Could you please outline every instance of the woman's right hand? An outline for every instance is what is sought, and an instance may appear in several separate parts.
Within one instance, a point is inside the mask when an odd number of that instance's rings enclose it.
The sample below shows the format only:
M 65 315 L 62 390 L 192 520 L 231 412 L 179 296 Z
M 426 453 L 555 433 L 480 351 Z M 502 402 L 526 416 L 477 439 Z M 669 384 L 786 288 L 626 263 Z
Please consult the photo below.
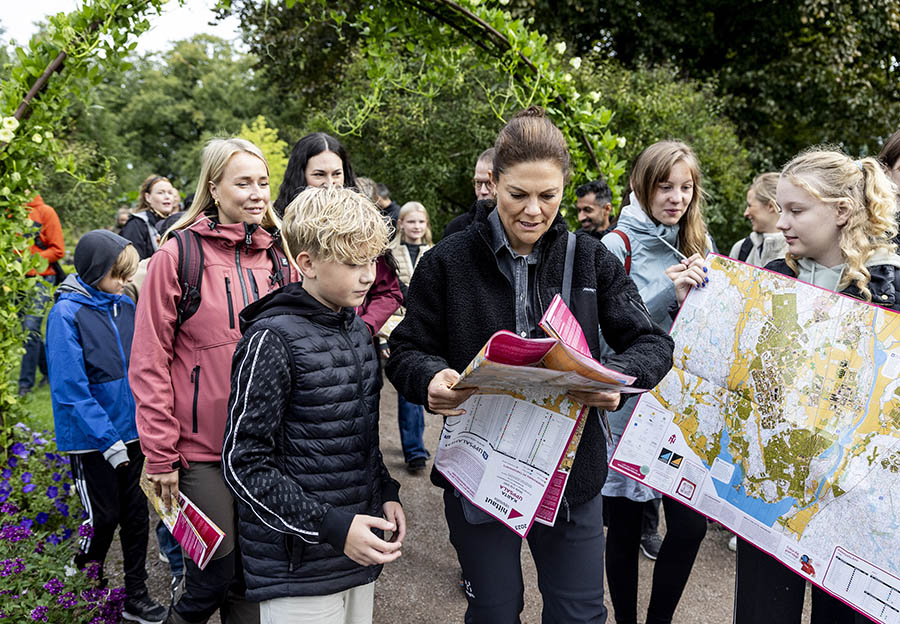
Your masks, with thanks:
M 693 288 L 705 287 L 709 280 L 707 276 L 707 269 L 704 265 L 705 261 L 704 257 L 699 254 L 695 254 L 688 258 L 684 259 L 679 263 L 666 268 L 665 273 L 674 284 L 676 297 L 678 304 L 681 305 L 689 292 Z
M 178 499 L 179 472 L 176 470 L 168 473 L 148 474 L 147 476 L 149 481 L 153 483 L 156 494 L 162 501 L 166 511 L 170 511 L 175 503 Z
M 450 388 L 458 381 L 460 374 L 449 367 L 438 372 L 431 380 L 428 387 L 428 408 L 431 412 L 445 416 L 458 416 L 464 414 L 464 410 L 457 409 L 459 405 L 475 393 L 475 389 L 458 390 Z

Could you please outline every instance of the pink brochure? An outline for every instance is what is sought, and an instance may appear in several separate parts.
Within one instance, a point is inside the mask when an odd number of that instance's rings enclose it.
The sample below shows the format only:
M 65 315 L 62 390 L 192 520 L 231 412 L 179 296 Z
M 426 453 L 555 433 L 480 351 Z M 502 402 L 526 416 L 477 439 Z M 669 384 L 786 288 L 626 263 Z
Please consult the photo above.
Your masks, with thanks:
M 563 301 L 561 295 L 556 294 L 538 325 L 551 336 L 589 358 L 592 358 L 588 344 L 580 324 Z

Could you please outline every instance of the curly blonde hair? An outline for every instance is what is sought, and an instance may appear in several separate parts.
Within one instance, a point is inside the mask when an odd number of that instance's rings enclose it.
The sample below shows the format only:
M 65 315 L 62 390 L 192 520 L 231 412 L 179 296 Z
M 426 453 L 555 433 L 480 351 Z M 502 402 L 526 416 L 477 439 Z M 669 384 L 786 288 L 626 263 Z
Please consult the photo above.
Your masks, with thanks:
M 854 283 L 867 301 L 871 301 L 871 293 L 867 286 L 871 278 L 865 263 L 878 251 L 895 253 L 897 248 L 892 239 L 897 235 L 896 200 L 893 186 L 877 160 L 870 157 L 855 161 L 841 151 L 824 147 L 815 147 L 798 155 L 784 167 L 781 176 L 816 199 L 835 208 L 846 207 L 848 217 L 840 232 L 839 244 L 846 266 L 837 289 L 842 290 Z M 788 252 L 785 259 L 793 272 L 798 273 L 797 258 Z
M 387 247 L 392 230 L 374 203 L 356 191 L 336 186 L 320 187 L 310 187 L 301 192 L 285 209 L 282 227 L 282 237 L 285 250 L 293 260 L 304 250 L 319 260 L 343 262 L 351 264 L 366 264 L 381 255 Z
M 707 229 L 703 216 L 704 190 L 703 192 L 699 163 L 692 149 L 685 143 L 678 141 L 660 141 L 646 148 L 636 159 L 630 175 L 631 186 L 644 212 L 653 220 L 650 206 L 659 184 L 666 180 L 677 162 L 684 162 L 690 170 L 693 183 L 693 196 L 679 222 L 678 247 L 683 254 L 689 257 L 696 253 L 703 255 L 709 250 L 707 242 Z

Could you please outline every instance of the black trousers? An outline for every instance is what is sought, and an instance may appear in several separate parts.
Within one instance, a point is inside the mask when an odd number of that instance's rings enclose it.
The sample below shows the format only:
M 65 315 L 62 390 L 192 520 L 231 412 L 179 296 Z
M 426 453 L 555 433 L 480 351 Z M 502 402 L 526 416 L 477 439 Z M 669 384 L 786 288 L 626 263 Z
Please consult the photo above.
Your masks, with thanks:
M 646 624 L 670 624 L 685 586 L 698 551 L 706 532 L 707 522 L 704 516 L 665 496 L 662 502 L 666 517 L 667 531 L 654 566 L 651 594 Z M 609 526 L 607 536 L 606 563 L 607 580 L 616 624 L 635 624 L 637 619 L 638 560 L 643 518 L 646 504 L 621 497 L 603 497 L 609 511 Z
M 83 524 L 93 528 L 92 536 L 82 538 L 79 553 L 75 558 L 76 567 L 82 568 L 92 561 L 98 561 L 102 566 L 111 544 L 117 527 L 121 527 L 119 535 L 122 549 L 126 592 L 130 597 L 145 594 L 147 574 L 145 566 L 149 527 L 147 499 L 138 485 L 144 461 L 138 441 L 127 444 L 129 464 L 114 470 L 99 451 L 70 455 L 72 471 L 76 489 L 88 516 Z
M 537 569 L 539 589 L 543 599 L 542 624 L 605 624 L 607 611 L 603 603 L 603 555 L 602 496 L 598 496 L 566 513 L 565 508 L 561 509 L 553 528 L 535 522 L 527 538 Z M 471 525 L 465 518 L 460 500 L 452 490 L 444 490 L 445 513 L 451 540 L 461 565 L 468 603 L 465 624 L 518 624 L 524 604 L 520 551 L 524 540 L 497 521 Z
M 804 578 L 779 562 L 779 561 L 739 537 L 737 551 L 735 589 L 734 624 L 801 624 L 806 582 Z M 811 589 L 811 609 L 810 624 L 859 624 L 872 621 L 814 585 Z

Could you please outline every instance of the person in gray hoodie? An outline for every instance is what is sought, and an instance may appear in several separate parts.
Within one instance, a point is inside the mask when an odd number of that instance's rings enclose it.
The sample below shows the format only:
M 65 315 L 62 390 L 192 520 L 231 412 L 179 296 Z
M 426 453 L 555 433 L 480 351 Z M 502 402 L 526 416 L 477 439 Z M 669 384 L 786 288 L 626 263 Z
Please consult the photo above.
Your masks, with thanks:
M 699 164 L 691 148 L 681 142 L 666 141 L 653 144 L 637 157 L 630 176 L 631 193 L 629 204 L 622 209 L 616 228 L 600 241 L 625 265 L 655 323 L 667 331 L 673 322 L 669 310 L 675 303 L 675 290 L 665 270 L 688 256 L 695 263 L 714 248 L 701 214 L 702 198 Z M 647 502 L 661 497 L 660 493 L 611 470 L 602 491 L 609 514 L 608 521 L 606 568 L 616 624 L 637 624 L 638 553 L 641 543 L 642 516 Z M 671 622 L 706 530 L 706 520 L 702 515 L 670 499 L 663 500 L 668 529 L 654 564 L 653 584 L 646 620 L 646 624 L 667 624 Z M 634 395 L 617 410 L 608 414 L 614 445 L 618 443 L 638 399 Z
M 754 266 L 763 267 L 770 262 L 784 257 L 787 250 L 787 245 L 784 236 L 776 226 L 779 216 L 775 196 L 779 173 L 769 172 L 756 177 L 748 190 L 744 215 L 750 222 L 752 230 L 749 236 L 736 242 L 729 253 L 730 257 Z

